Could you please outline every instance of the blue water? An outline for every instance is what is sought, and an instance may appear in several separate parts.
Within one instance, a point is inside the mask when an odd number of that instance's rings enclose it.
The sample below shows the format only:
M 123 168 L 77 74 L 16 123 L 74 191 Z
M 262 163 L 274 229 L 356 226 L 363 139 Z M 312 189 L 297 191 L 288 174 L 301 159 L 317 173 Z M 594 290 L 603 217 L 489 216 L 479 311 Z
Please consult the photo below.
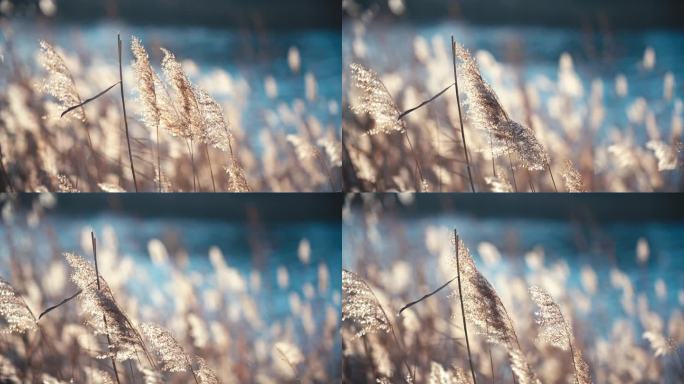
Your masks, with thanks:
M 569 221 L 522 218 L 478 218 L 465 215 L 444 214 L 418 218 L 381 217 L 376 229 L 381 237 L 379 243 L 361 251 L 365 236 L 358 210 L 343 226 L 343 245 L 351 244 L 343 248 L 343 268 L 356 270 L 361 255 L 379 263 L 381 270 L 387 271 L 393 263 L 403 260 L 420 267 L 428 286 L 437 287 L 444 283 L 444 278 L 449 272 L 439 273 L 438 257 L 430 255 L 425 244 L 425 231 L 429 226 L 451 230 L 456 229 L 484 275 L 499 289 L 507 289 L 492 280 L 495 275 L 502 273 L 510 277 L 517 276 L 528 279 L 538 274 L 527 266 L 524 255 L 539 245 L 544 249 L 544 265 L 548 268 L 560 262 L 567 264 L 569 271 L 566 288 L 572 302 L 573 292 L 586 292 L 582 286 L 580 274 L 583 267 L 591 266 L 598 278 L 597 291 L 592 298 L 593 308 L 586 313 L 579 311 L 577 318 L 591 325 L 593 330 L 583 330 L 606 336 L 611 331 L 612 321 L 627 316 L 620 302 L 622 291 L 613 287 L 610 280 L 610 270 L 617 268 L 629 277 L 634 287 L 636 297 L 643 293 L 648 299 L 652 310 L 667 319 L 675 309 L 683 309 L 678 295 L 684 290 L 684 221 L 662 222 L 657 221 L 585 223 Z M 476 250 L 481 242 L 494 243 L 501 255 L 500 265 L 486 266 Z M 646 239 L 650 248 L 650 256 L 647 263 L 642 265 L 637 262 L 636 251 L 637 243 L 640 238 Z M 665 300 L 656 297 L 654 286 L 657 279 L 662 279 L 668 288 Z M 408 290 L 417 297 L 425 293 L 414 288 Z
M 343 58 L 346 69 L 351 60 L 358 60 L 381 73 L 395 71 L 403 77 L 413 79 L 410 83 L 416 85 L 416 79 L 424 75 L 424 70 L 414 57 L 413 42 L 415 36 L 422 36 L 430 44 L 434 36 L 440 36 L 448 53 L 451 34 L 459 42 L 472 51 L 487 50 L 512 75 L 519 69 L 527 82 L 534 81 L 543 75 L 555 83 L 558 79 L 559 58 L 565 51 L 572 56 L 575 70 L 583 83 L 585 104 L 589 99 L 592 80 L 597 79 L 603 80 L 603 98 L 606 116 L 599 130 L 599 136 L 605 140 L 608 129 L 614 127 L 625 131 L 629 125 L 625 109 L 639 97 L 643 97 L 656 114 L 656 118 L 664 138 L 670 130 L 674 101 L 664 101 L 663 96 L 665 72 L 673 72 L 676 83 L 673 99 L 682 98 L 684 78 L 684 30 L 639 30 L 587 31 L 578 29 L 529 26 L 483 26 L 449 22 L 429 23 L 414 25 L 403 23 L 370 23 L 364 35 L 367 53 L 365 58 L 360 59 L 353 57 L 352 44 L 354 36 L 353 26 L 350 22 L 343 25 Z M 656 55 L 655 67 L 649 72 L 640 67 L 646 47 L 653 47 Z M 619 73 L 627 77 L 629 91 L 625 98 L 618 97 L 615 90 L 615 78 Z M 643 124 L 631 124 L 637 138 L 645 139 L 645 129 Z M 523 60 L 518 67 L 512 56 L 517 53 Z M 541 93 L 543 102 L 549 94 Z M 506 85 L 516 87 L 514 82 Z
M 175 249 L 181 249 L 187 253 L 188 264 L 183 271 L 186 276 L 196 272 L 204 276 L 202 288 L 212 288 L 216 283 L 214 272 L 208 256 L 210 247 L 215 246 L 221 250 L 227 265 L 237 270 L 248 285 L 247 294 L 253 299 L 265 324 L 274 324 L 299 315 L 292 313 L 289 302 L 289 295 L 294 292 L 305 302 L 303 287 L 308 284 L 318 287 L 318 265 L 325 264 L 329 271 L 329 289 L 323 293 L 317 291 L 311 302 L 314 308 L 330 305 L 340 310 L 341 273 L 340 266 L 341 251 L 340 224 L 335 222 L 317 221 L 282 223 L 274 226 L 263 222 L 256 232 L 243 222 L 172 218 L 157 219 L 153 218 L 140 219 L 110 214 L 102 214 L 94 216 L 50 216 L 42 220 L 37 228 L 0 225 L 0 277 L 8 278 L 9 244 L 4 239 L 10 239 L 19 255 L 39 265 L 53 255 L 50 231 L 56 236 L 57 247 L 60 252 L 72 251 L 89 258 L 91 251 L 81 249 L 81 233 L 92 228 L 98 237 L 98 249 L 104 249 L 106 240 L 105 231 L 114 231 L 118 246 L 118 260 L 127 255 L 134 261 L 134 271 L 126 285 L 127 291 L 142 304 L 150 304 L 150 291 L 163 289 L 172 277 L 170 268 L 153 264 L 148 253 L 147 243 L 154 238 L 164 241 L 171 259 Z M 308 265 L 301 263 L 296 253 L 301 239 L 307 239 L 311 247 L 311 259 Z M 289 286 L 285 289 L 278 288 L 277 267 L 286 267 L 289 277 Z M 261 276 L 261 289 L 255 292 L 249 287 L 250 273 L 257 270 Z M 326 312 L 322 310 L 312 313 L 319 331 L 325 318 Z M 161 313 L 172 313 L 172 308 L 160 308 L 154 307 Z M 172 292 L 165 292 L 169 305 L 173 304 Z M 270 341 L 269 331 L 263 330 L 263 341 Z M 225 314 L 210 314 L 220 321 L 225 318 Z M 238 297 L 223 297 L 227 304 Z M 302 350 L 307 350 L 307 345 L 301 345 Z
M 341 32 L 332 29 L 280 31 L 271 33 L 197 27 L 149 26 L 136 26 L 114 23 L 72 24 L 53 25 L 15 21 L 11 25 L 13 32 L 13 43 L 20 56 L 28 63 L 33 63 L 39 40 L 43 39 L 58 45 L 71 54 L 77 53 L 84 59 L 116 64 L 116 35 L 120 32 L 125 47 L 130 45 L 130 36 L 134 35 L 141 39 L 151 57 L 151 61 L 158 69 L 162 54 L 157 47 L 164 47 L 172 51 L 179 60 L 189 59 L 195 62 L 199 70 L 198 76 L 192 76 L 193 81 L 218 69 L 227 71 L 234 80 L 243 79 L 250 86 L 245 100 L 232 100 L 229 96 L 213 94 L 216 98 L 227 103 L 234 102 L 240 109 L 242 126 L 255 147 L 260 148 L 256 133 L 267 126 L 266 115 L 270 112 L 277 112 L 279 105 L 284 104 L 291 108 L 296 100 L 304 101 L 306 116 L 314 116 L 325 126 L 332 126 L 339 132 L 340 128 L 341 66 Z M 289 47 L 297 47 L 301 58 L 301 68 L 298 74 L 293 73 L 288 66 L 287 58 Z M 317 84 L 317 98 L 313 101 L 307 101 L 304 74 L 313 73 Z M 270 99 L 265 92 L 264 81 L 267 76 L 272 76 L 277 83 L 278 95 L 275 99 Z M 277 122 L 276 128 L 288 132 L 294 132 L 295 126 L 282 120 Z M 124 61 L 133 60 L 129 51 L 124 51 Z

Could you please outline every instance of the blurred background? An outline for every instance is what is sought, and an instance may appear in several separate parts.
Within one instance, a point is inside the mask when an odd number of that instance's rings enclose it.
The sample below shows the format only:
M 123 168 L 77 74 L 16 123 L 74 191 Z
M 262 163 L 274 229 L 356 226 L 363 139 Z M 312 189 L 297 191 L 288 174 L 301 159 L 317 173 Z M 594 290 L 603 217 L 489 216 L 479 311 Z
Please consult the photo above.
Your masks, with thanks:
M 29 1 L 1 0 L 0 8 L 0 101 L 7 111 L 1 115 L 0 143 L 9 176 L 16 190 L 35 191 L 40 188 L 27 173 L 41 173 L 40 186 L 52 191 L 59 190 L 58 175 L 65 175 L 84 192 L 100 191 L 98 183 L 117 185 L 124 190 L 133 190 L 126 147 L 121 141 L 124 128 L 119 95 L 112 91 L 85 107 L 94 154 L 75 154 L 64 141 L 86 141 L 79 121 L 59 114 L 68 107 L 55 105 L 54 89 L 49 96 L 40 86 L 49 73 L 37 61 L 41 40 L 57 48 L 72 81 L 81 99 L 86 99 L 109 87 L 118 77 L 117 34 L 121 35 L 123 46 L 122 66 L 133 159 L 140 177 L 141 190 L 159 190 L 155 185 L 166 184 L 169 190 L 225 191 L 230 178 L 224 172 L 231 162 L 219 150 L 205 151 L 195 142 L 191 148 L 195 153 L 189 156 L 186 144 L 162 128 L 159 141 L 154 127 L 143 124 L 143 111 L 132 67 L 131 38 L 138 37 L 147 52 L 152 68 L 164 79 L 161 69 L 162 47 L 171 51 L 194 86 L 201 88 L 219 103 L 232 132 L 236 160 L 244 170 L 250 191 L 311 191 L 338 190 L 340 124 L 341 112 L 341 11 L 339 3 L 313 0 L 277 1 L 231 1 L 203 0 L 190 2 L 173 0 L 135 1 L 125 0 L 65 1 L 51 0 Z M 51 150 L 55 152 L 54 166 L 27 164 Z M 162 181 L 158 181 L 151 163 L 158 149 L 161 154 Z M 101 169 L 78 169 L 84 157 L 96 157 Z M 297 157 L 295 144 L 316 149 L 318 155 Z M 201 188 L 187 180 L 190 173 L 195 173 Z M 37 148 L 29 148 L 34 141 L 40 143 Z
M 406 0 L 343 0 L 344 104 L 353 104 L 348 64 L 357 62 L 377 72 L 402 112 L 417 105 L 453 82 L 450 36 L 472 52 L 486 81 L 491 84 L 511 118 L 531 128 L 551 156 L 552 166 L 570 158 L 582 175 L 589 191 L 677 190 L 681 188 L 679 144 L 682 130 L 682 87 L 684 75 L 684 24 L 678 16 L 684 9 L 681 1 L 661 0 L 652 2 L 603 0 L 595 1 L 491 0 L 420 1 Z M 433 189 L 438 190 L 440 183 L 447 184 L 443 191 L 467 190 L 460 183 L 464 169 L 448 161 L 456 157 L 462 162 L 461 145 L 452 131 L 459 126 L 453 92 L 432 103 L 416 116 L 406 118 L 419 154 Z M 486 161 L 478 165 L 479 156 L 486 156 L 486 144 L 465 117 L 476 174 L 486 172 Z M 369 123 L 344 111 L 345 135 L 354 147 L 359 135 Z M 542 190 L 554 190 L 551 181 L 538 180 Z M 350 149 L 356 167 L 363 168 L 364 161 Z M 669 150 L 668 161 L 654 165 Z M 654 154 L 657 140 L 663 152 Z M 633 170 L 643 166 L 644 172 Z M 376 172 L 378 181 L 383 172 Z
M 337 103 L 340 97 L 340 9 L 338 4 L 328 1 L 297 0 L 285 3 L 276 1 L 235 1 L 203 0 L 190 2 L 173 0 L 134 1 L 130 0 L 61 1 L 55 0 L 24 1 L 4 0 L 0 4 L 0 13 L 5 32 L 1 39 L 7 39 L 10 32 L 21 59 L 31 62 L 39 40 L 46 40 L 68 51 L 77 51 L 82 59 L 112 61 L 116 55 L 116 34 L 121 33 L 127 47 L 131 35 L 138 36 L 147 48 L 153 66 L 157 67 L 162 55 L 157 47 L 164 47 L 174 52 L 179 59 L 194 64 L 189 71 L 193 77 L 200 78 L 221 72 L 227 75 L 207 79 L 203 83 L 215 85 L 207 90 L 222 101 L 231 101 L 239 115 L 232 119 L 238 125 L 241 121 L 254 131 L 270 122 L 266 119 L 268 111 L 275 111 L 279 104 L 292 106 L 295 99 L 306 100 L 304 75 L 310 74 L 316 77 L 318 97 L 307 104 L 307 111 L 324 123 L 339 127 L 339 108 L 332 108 L 331 103 Z M 294 71 L 288 67 L 288 53 L 291 48 L 298 53 L 300 65 Z M 274 79 L 278 90 L 275 95 L 268 95 L 264 85 L 267 77 Z
M 62 254 L 73 251 L 92 263 L 91 230 L 97 235 L 99 271 L 112 289 L 116 300 L 134 322 L 154 322 L 167 328 L 188 352 L 205 359 L 225 383 L 258 382 L 304 380 L 308 382 L 327 382 L 339 377 L 340 346 L 338 329 L 341 279 L 340 197 L 332 194 L 290 195 L 235 195 L 228 199 L 214 195 L 189 194 L 181 195 L 132 194 L 32 195 L 23 194 L 15 198 L 2 194 L 2 224 L 0 228 L 0 276 L 23 295 L 35 315 L 76 291 L 70 280 L 72 271 Z M 77 301 L 72 301 L 41 320 L 42 327 L 60 343 L 74 325 L 83 324 Z M 61 347 L 84 366 L 107 367 L 105 362 L 89 357 L 95 352 L 72 347 L 66 340 Z M 20 372 L 25 362 L 20 347 L 14 353 L 11 335 L 0 346 Z M 43 357 L 42 372 L 56 376 L 60 366 L 67 366 L 65 356 L 48 356 Z M 165 374 L 167 382 L 183 382 L 193 378 L 178 374 Z M 289 362 L 274 348 L 284 343 Z M 72 377 L 78 381 L 80 372 L 76 367 Z M 78 328 L 86 338 L 90 330 Z
M 680 360 L 684 336 L 684 274 L 684 205 L 678 195 L 594 194 L 573 196 L 516 194 L 407 194 L 367 194 L 348 199 L 345 208 L 343 231 L 343 268 L 356 273 L 370 285 L 384 306 L 409 356 L 409 365 L 416 365 L 416 376 L 427 380 L 432 362 L 468 370 L 455 282 L 442 291 L 398 316 L 399 309 L 442 285 L 456 275 L 451 239 L 455 230 L 468 248 L 480 272 L 493 285 L 510 315 L 530 364 L 543 382 L 563 383 L 573 371 L 567 354 L 536 341 L 538 326 L 534 319 L 536 310 L 526 289 L 533 284 L 545 288 L 559 304 L 590 367 L 593 381 L 611 383 L 654 382 L 675 383 L 684 375 Z M 381 333 L 366 336 L 365 341 L 373 346 L 373 356 L 389 350 L 386 360 L 376 360 L 374 372 L 365 361 L 361 340 L 352 340 L 348 331 L 343 336 L 347 364 L 346 377 L 370 381 L 373 376 L 397 377 L 403 372 L 400 356 L 390 338 Z M 497 382 L 511 380 L 510 368 L 501 347 L 493 346 L 494 370 L 490 372 L 488 349 L 482 337 L 472 336 L 478 380 L 490 380 L 493 371 Z M 672 349 L 659 349 L 643 336 L 650 331 L 672 340 Z M 349 320 L 343 328 L 352 327 Z

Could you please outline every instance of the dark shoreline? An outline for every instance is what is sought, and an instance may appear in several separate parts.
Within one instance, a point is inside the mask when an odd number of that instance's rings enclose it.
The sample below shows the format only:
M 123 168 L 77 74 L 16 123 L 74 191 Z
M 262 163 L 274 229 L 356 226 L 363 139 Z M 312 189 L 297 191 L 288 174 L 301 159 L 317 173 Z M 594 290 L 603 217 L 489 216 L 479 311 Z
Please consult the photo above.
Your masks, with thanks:
M 58 1 L 56 16 L 49 18 L 42 16 L 33 0 L 18 1 L 12 18 L 35 22 L 46 21 L 55 22 L 90 23 L 106 21 L 118 21 L 133 25 L 158 25 L 197 26 L 253 30 L 257 31 L 307 29 L 340 29 L 342 13 L 340 4 L 333 0 L 293 0 L 283 1 L 261 0 L 240 1 L 236 0 L 195 0 L 191 1 L 179 0 L 120 0 L 114 1 L 80 0 Z
M 684 2 L 676 0 L 657 0 L 651 3 L 635 0 L 585 0 L 563 1 L 531 0 L 405 0 L 406 9 L 404 13 L 398 16 L 392 14 L 387 5 L 376 0 L 357 0 L 364 8 L 371 7 L 377 11 L 377 17 L 373 22 L 382 22 L 386 20 L 396 23 L 404 22 L 413 24 L 432 23 L 453 20 L 479 25 L 519 25 L 580 28 L 601 30 L 667 28 L 684 29 L 684 22 L 682 18 L 684 11 Z M 343 12 L 343 22 L 350 20 L 350 14 Z
M 260 221 L 287 223 L 297 221 L 335 221 L 340 222 L 343 198 L 342 193 L 168 193 L 113 193 L 61 193 L 54 195 L 58 201 L 55 207 L 48 209 L 50 216 L 63 215 L 77 216 L 82 215 L 91 216 L 100 213 L 120 214 L 135 217 L 172 217 L 195 218 L 238 221 L 257 217 Z M 16 195 L 15 210 L 30 210 L 39 195 L 35 193 L 21 193 Z M 5 204 L 0 200 L 0 209 Z
M 469 215 L 479 217 L 514 218 L 530 218 L 556 220 L 566 220 L 570 219 L 608 222 L 613 221 L 684 221 L 684 197 L 678 193 L 591 193 L 579 194 L 557 193 L 521 193 L 517 194 L 507 193 L 431 193 L 427 194 L 415 194 L 415 201 L 407 206 L 400 204 L 395 196 L 389 196 L 382 202 L 392 213 L 402 217 L 422 217 L 436 215 L 443 213 Z M 361 202 L 358 198 L 354 200 L 355 207 L 360 207 Z

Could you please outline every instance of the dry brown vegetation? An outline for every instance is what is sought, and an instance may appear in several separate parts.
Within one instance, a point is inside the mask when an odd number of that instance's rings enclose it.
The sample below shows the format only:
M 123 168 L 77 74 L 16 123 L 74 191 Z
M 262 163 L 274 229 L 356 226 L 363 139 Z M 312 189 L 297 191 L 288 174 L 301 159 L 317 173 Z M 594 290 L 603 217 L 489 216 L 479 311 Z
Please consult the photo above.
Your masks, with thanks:
M 682 100 L 673 96 L 674 78 L 671 72 L 665 73 L 663 99 L 657 104 L 673 106 L 670 126 L 660 126 L 656 120 L 659 107 L 638 96 L 626 112 L 630 125 L 623 127 L 608 119 L 603 95 L 605 86 L 600 79 L 595 79 L 587 93 L 569 53 L 560 56 L 557 81 L 546 78 L 542 81 L 526 81 L 520 68 L 498 62 L 492 52 L 478 51 L 473 55 L 451 37 L 439 35 L 429 41 L 419 35 L 414 36 L 412 55 L 402 62 L 383 64 L 384 72 L 372 67 L 374 62 L 383 62 L 383 52 L 366 51 L 366 31 L 372 17 L 349 20 L 348 55 L 343 58 L 348 68 L 344 75 L 345 104 L 350 111 L 343 120 L 345 190 L 372 191 L 475 191 L 479 192 L 592 191 L 679 191 L 682 184 Z M 628 78 L 617 76 L 616 87 L 619 97 L 627 96 Z M 645 53 L 643 71 L 651 71 L 653 65 Z M 608 129 L 607 140 L 600 139 L 600 129 Z M 643 129 L 647 137 L 645 142 L 638 131 Z
M 681 351 L 684 338 L 684 317 L 680 307 L 662 307 L 668 289 L 662 279 L 656 282 L 656 298 L 650 300 L 640 282 L 631 280 L 625 271 L 613 266 L 608 277 L 590 264 L 582 266 L 581 276 L 574 276 L 567 262 L 546 260 L 544 247 L 540 245 L 525 253 L 524 262 L 509 259 L 492 243 L 471 244 L 478 250 L 472 253 L 455 231 L 441 226 L 419 225 L 401 220 L 385 221 L 391 210 L 378 199 L 366 195 L 363 208 L 347 210 L 343 241 L 350 246 L 345 252 L 343 279 L 343 373 L 345 382 L 356 383 L 593 383 L 680 383 L 684 373 Z M 640 239 L 636 254 L 644 266 L 649 256 L 648 245 Z M 446 283 L 438 288 L 434 282 L 442 280 Z M 507 236 L 511 247 L 517 240 Z M 679 304 L 684 299 L 680 289 Z M 573 286 L 578 279 L 582 287 Z
M 248 276 L 227 261 L 218 246 L 209 250 L 210 270 L 204 274 L 191 269 L 187 250 L 177 246 L 169 247 L 159 239 L 150 239 L 147 247 L 152 268 L 139 265 L 143 261 L 120 253 L 116 231 L 107 226 L 98 238 L 87 228 L 83 228 L 80 252 L 62 252 L 53 228 L 45 229 L 50 242 L 48 255 L 19 224 L 27 219 L 4 204 L 2 230 L 9 254 L 0 255 L 2 275 L 0 279 L 0 382 L 11 383 L 326 383 L 338 380 L 339 338 L 339 293 L 330 286 L 328 265 L 322 262 L 318 267 L 318 284 L 307 283 L 303 295 L 288 284 L 286 267 L 278 267 L 278 288 L 289 293 L 290 307 L 287 313 L 273 317 L 260 312 L 268 271 L 253 270 Z M 40 220 L 43 210 L 54 201 L 49 196 L 41 198 L 28 218 L 34 228 Z M 302 263 L 309 261 L 302 255 Z
M 0 184 L 5 190 L 24 191 L 232 191 L 340 191 L 341 147 L 337 127 L 324 125 L 306 111 L 306 103 L 316 98 L 314 76 L 307 76 L 307 95 L 289 105 L 283 104 L 269 113 L 296 127 L 296 132 L 288 133 L 276 125 L 264 127 L 241 127 L 242 89 L 237 83 L 230 91 L 234 99 L 229 103 L 219 102 L 198 84 L 227 87 L 232 80 L 227 72 L 217 71 L 200 78 L 189 76 L 180 60 L 170 51 L 162 48 L 160 63 L 151 61 L 142 41 L 132 36 L 130 42 L 119 40 L 119 55 L 116 49 L 95 54 L 112 59 L 104 63 L 89 57 L 91 53 L 66 51 L 42 40 L 36 58 L 42 69 L 21 60 L 13 51 L 13 36 L 10 28 L 5 26 L 0 73 L 3 90 L 0 94 Z M 252 135 L 259 135 L 262 148 L 255 149 Z

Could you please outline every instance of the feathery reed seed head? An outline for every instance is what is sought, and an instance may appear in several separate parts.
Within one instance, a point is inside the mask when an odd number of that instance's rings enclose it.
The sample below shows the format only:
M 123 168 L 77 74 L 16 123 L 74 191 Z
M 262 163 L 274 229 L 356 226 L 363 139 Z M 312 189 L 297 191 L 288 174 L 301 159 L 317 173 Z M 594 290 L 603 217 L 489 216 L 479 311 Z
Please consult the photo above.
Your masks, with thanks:
M 360 98 L 351 108 L 354 113 L 361 114 L 367 114 L 371 116 L 375 124 L 368 134 L 372 135 L 381 133 L 388 134 L 395 132 L 399 132 L 403 133 L 406 129 L 405 122 L 399 118 L 400 112 L 388 90 L 375 72 L 357 63 L 352 63 L 350 66 L 351 74 L 354 85 L 361 93 Z
M 8 282 L 0 278 L 0 333 L 24 333 L 36 329 L 36 320 L 33 314 L 24 300 Z
M 143 323 L 140 328 L 145 338 L 152 349 L 162 361 L 162 370 L 170 372 L 186 372 L 191 363 L 190 357 L 186 353 L 183 348 L 167 330 L 157 325 L 149 323 Z
M 587 384 L 591 383 L 591 378 L 588 365 L 585 361 L 580 351 L 575 345 L 574 336 L 571 331 L 571 326 L 564 317 L 559 306 L 548 293 L 543 288 L 536 286 L 530 286 L 529 291 L 532 299 L 540 310 L 535 313 L 540 328 L 539 339 L 545 343 L 554 346 L 563 350 L 571 349 L 573 354 L 572 358 L 575 369 L 575 378 L 578 384 Z
M 137 37 L 133 36 L 131 44 L 131 49 L 135 59 L 133 66 L 134 72 L 139 93 L 139 100 L 142 106 L 143 112 L 143 120 L 148 127 L 156 128 L 159 123 L 161 112 L 157 104 L 157 99 L 155 85 L 155 80 L 156 76 L 150 64 L 148 55 L 144 47 L 141 42 Z
M 86 324 L 93 328 L 95 334 L 107 335 L 110 341 L 108 353 L 98 357 L 105 358 L 110 357 L 122 361 L 130 359 L 136 359 L 136 352 L 144 349 L 142 345 L 140 336 L 123 311 L 116 302 L 108 285 L 103 278 L 99 276 L 99 288 L 95 268 L 87 261 L 74 253 L 66 253 L 65 256 L 73 271 L 71 279 L 82 291 L 78 298 L 83 312 L 87 317 Z
M 586 192 L 580 172 L 576 169 L 572 161 L 568 159 L 564 164 L 562 175 L 566 188 L 568 192 Z
M 81 103 L 81 99 L 77 91 L 71 72 L 67 67 L 63 59 L 52 45 L 44 41 L 40 41 L 40 51 L 38 55 L 38 61 L 47 72 L 47 78 L 45 78 L 40 86 L 41 90 L 59 100 L 61 107 L 65 110 L 70 107 Z M 83 106 L 79 106 L 67 114 L 72 116 L 78 120 L 85 121 L 85 112 Z
M 467 94 L 466 105 L 470 120 L 482 130 L 487 132 L 493 156 L 497 157 L 512 152 L 517 153 L 523 167 L 529 170 L 542 170 L 548 163 L 548 155 L 533 133 L 531 129 L 511 120 L 501 104 L 496 94 L 489 84 L 483 79 L 478 66 L 471 54 L 460 44 L 455 44 L 455 52 L 460 61 L 459 66 L 459 87 Z
M 342 320 L 351 320 L 359 328 L 356 333 L 356 337 L 360 337 L 368 333 L 379 332 L 389 332 L 391 327 L 390 323 L 369 285 L 353 272 L 343 270 L 342 283 L 343 296 L 342 313 Z
M 520 383 L 538 384 L 539 380 L 529 365 L 521 348 L 510 317 L 494 288 L 484 276 L 480 273 L 463 241 L 459 240 L 458 245 L 458 264 L 460 268 L 460 276 L 462 297 L 465 313 L 466 321 L 475 325 L 479 333 L 486 337 L 489 342 L 500 344 L 505 347 L 508 353 L 512 369 Z M 456 266 L 456 254 L 451 263 Z M 455 237 L 452 237 L 452 242 L 455 242 Z

